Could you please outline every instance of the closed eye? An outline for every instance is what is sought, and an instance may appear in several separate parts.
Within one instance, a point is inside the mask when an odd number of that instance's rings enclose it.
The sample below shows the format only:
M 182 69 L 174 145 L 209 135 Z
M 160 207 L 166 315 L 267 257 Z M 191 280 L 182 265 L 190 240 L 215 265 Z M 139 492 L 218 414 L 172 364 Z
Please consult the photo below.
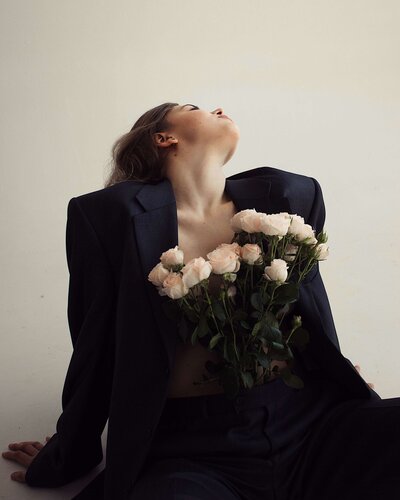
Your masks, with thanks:
M 193 106 L 191 109 L 192 110 L 198 109 L 200 108 L 194 105 Z

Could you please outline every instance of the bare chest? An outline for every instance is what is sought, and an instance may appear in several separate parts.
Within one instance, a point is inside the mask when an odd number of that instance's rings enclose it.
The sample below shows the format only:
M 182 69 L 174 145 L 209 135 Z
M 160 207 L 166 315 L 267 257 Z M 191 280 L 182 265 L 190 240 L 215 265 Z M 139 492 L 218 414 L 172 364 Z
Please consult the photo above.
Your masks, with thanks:
M 214 219 L 204 223 L 191 224 L 187 223 L 179 227 L 179 247 L 184 253 L 184 262 L 186 263 L 193 258 L 200 257 L 207 259 L 207 254 L 213 250 L 222 243 L 231 243 L 234 236 L 234 232 L 230 226 L 230 221 L 225 219 L 217 220 Z

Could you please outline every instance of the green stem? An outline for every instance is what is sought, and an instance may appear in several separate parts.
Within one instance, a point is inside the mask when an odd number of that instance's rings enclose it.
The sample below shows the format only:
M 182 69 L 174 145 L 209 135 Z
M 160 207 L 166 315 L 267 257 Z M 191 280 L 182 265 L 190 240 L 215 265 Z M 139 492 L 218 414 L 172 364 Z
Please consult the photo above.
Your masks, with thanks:
M 208 292 L 206 288 L 203 289 L 205 289 L 205 293 L 206 295 L 207 301 L 209 305 L 212 317 L 214 321 L 218 333 L 221 333 L 222 336 L 224 332 L 220 331 L 219 326 L 216 320 L 212 307 L 210 299 Z
M 226 314 L 229 319 L 230 324 L 233 336 L 234 343 L 234 347 L 235 351 L 238 361 L 240 361 L 240 357 L 237 350 L 236 339 L 236 335 L 234 329 L 233 323 L 232 322 L 232 318 L 230 314 L 227 309 L 225 302 L 225 294 L 227 290 L 227 288 L 225 282 L 224 283 L 224 291 L 222 295 L 222 300 Z

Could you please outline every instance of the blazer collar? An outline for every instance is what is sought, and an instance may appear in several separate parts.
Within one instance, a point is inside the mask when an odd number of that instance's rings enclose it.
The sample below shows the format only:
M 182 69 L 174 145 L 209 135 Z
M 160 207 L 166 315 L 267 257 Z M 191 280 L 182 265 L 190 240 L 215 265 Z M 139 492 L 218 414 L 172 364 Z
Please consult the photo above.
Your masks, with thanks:
M 165 178 L 160 183 L 146 183 L 136 194 L 136 199 L 143 208 L 143 212 L 137 214 L 132 217 L 141 267 L 146 285 L 146 288 L 162 340 L 167 353 L 169 365 L 172 366 L 178 336 L 176 325 L 166 317 L 161 306 L 164 300 L 171 300 L 166 296 L 160 296 L 155 286 L 147 279 L 152 268 L 160 262 L 161 253 L 178 245 L 178 226 L 176 200 L 170 179 Z M 271 180 L 265 176 L 244 177 L 237 174 L 226 179 L 225 189 L 238 211 L 246 209 L 254 209 L 260 212 L 273 213 L 284 211 L 291 213 L 291 209 L 288 199 L 284 197 L 274 198 L 271 192 Z

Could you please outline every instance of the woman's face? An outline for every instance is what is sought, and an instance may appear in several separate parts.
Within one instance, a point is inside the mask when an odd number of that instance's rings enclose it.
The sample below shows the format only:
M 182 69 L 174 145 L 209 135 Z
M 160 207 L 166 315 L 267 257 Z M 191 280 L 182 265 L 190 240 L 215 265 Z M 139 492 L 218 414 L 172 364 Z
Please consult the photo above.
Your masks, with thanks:
M 169 111 L 167 115 L 167 119 L 170 125 L 167 136 L 172 135 L 177 139 L 190 144 L 202 144 L 210 146 L 217 144 L 222 148 L 236 146 L 239 139 L 240 133 L 239 129 L 235 122 L 229 117 L 225 117 L 222 108 L 218 108 L 213 111 L 204 110 L 192 104 L 177 105 Z

